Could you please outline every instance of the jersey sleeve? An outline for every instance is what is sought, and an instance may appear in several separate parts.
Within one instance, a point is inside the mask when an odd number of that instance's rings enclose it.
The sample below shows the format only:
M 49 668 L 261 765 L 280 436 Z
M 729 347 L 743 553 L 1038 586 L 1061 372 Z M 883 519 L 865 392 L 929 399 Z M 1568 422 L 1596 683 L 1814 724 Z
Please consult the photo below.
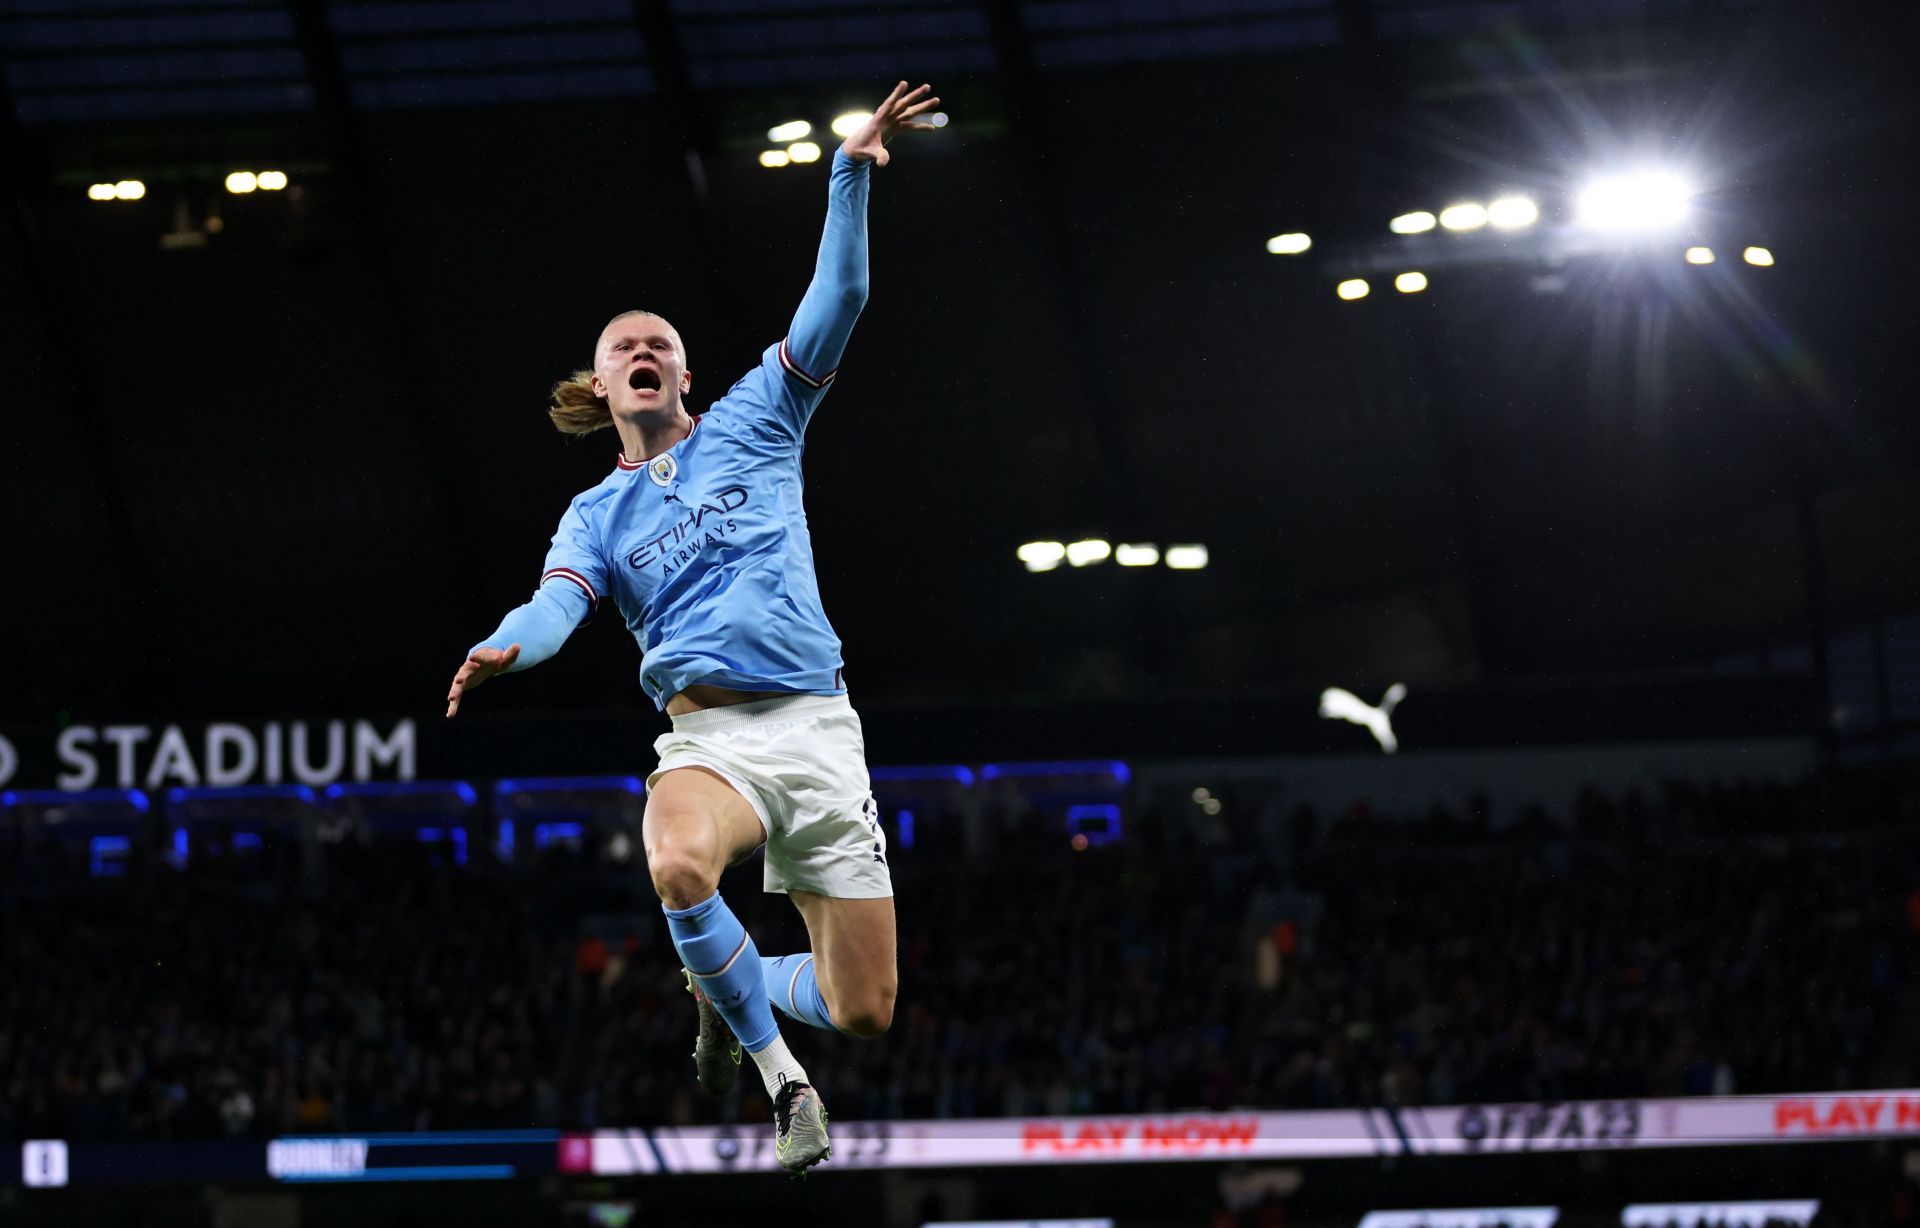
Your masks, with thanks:
M 851 160 L 844 152 L 836 152 L 829 180 L 828 211 L 813 277 L 783 340 L 763 353 L 761 365 L 733 390 L 775 433 L 798 443 L 811 417 L 831 383 L 868 293 L 868 249 L 866 223 L 870 164 Z
M 473 647 L 503 649 L 518 642 L 522 653 L 507 672 L 518 672 L 543 662 L 559 650 L 572 630 L 590 620 L 606 587 L 606 571 L 592 523 L 577 500 L 563 517 L 551 543 L 539 584 L 529 601 L 509 612 L 492 634 Z

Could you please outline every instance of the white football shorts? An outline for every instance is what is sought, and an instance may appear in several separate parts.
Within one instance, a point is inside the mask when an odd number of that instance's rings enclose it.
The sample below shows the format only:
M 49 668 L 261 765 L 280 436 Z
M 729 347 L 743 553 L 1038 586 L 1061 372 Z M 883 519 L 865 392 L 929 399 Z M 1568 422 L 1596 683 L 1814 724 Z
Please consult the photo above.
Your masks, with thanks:
M 704 767 L 728 782 L 753 808 L 766 832 L 764 886 L 767 892 L 807 891 L 838 898 L 881 898 L 893 896 L 885 840 L 867 770 L 861 724 L 846 695 L 794 695 L 714 708 L 672 717 L 673 729 L 654 741 L 660 764 L 647 780 L 650 789 L 664 772 L 685 767 Z

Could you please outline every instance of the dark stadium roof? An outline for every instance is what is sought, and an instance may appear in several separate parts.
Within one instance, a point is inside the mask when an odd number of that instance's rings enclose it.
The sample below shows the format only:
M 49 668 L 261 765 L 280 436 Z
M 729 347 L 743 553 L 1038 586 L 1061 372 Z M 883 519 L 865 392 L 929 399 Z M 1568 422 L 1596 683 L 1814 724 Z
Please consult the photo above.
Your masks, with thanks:
M 873 296 L 809 443 L 809 505 L 826 598 L 863 696 L 1156 695 L 1674 669 L 1747 659 L 1920 609 L 1920 438 L 1912 428 L 1915 98 L 1895 57 L 1917 34 L 1913 6 L 1874 0 L 1811 6 L 1750 0 L 996 0 L 883 4 L 652 0 L 441 3 L 0 2 L 0 184 L 15 207 L 0 242 L 0 544 L 9 577 L 0 724 L 72 712 L 409 709 L 441 692 L 461 653 L 530 588 L 558 511 L 609 466 L 614 438 L 564 443 L 543 419 L 544 389 L 582 360 L 605 318 L 635 304 L 667 312 L 686 335 L 703 406 L 780 334 L 805 283 L 821 221 L 823 167 L 760 168 L 770 124 L 826 120 L 907 75 L 939 86 L 953 125 L 903 144 L 873 189 Z M 1706 213 L 1730 255 L 1691 281 L 1650 265 L 1434 266 L 1428 293 L 1339 303 L 1331 286 L 1401 212 L 1520 186 L 1557 215 L 1584 169 L 1648 146 L 1702 163 Z M 556 663 L 483 696 L 489 707 L 635 702 L 633 649 L 617 626 L 590 626 Z M 1209 545 L 1207 570 L 1021 569 L 1020 542 L 1088 538 Z M 287 170 L 287 192 L 228 196 L 227 171 Z M 97 205 L 87 185 L 138 177 L 145 199 Z M 1267 256 L 1269 235 L 1311 232 L 1307 257 Z M 1732 257 L 1747 242 L 1771 246 L 1779 265 L 1755 271 Z

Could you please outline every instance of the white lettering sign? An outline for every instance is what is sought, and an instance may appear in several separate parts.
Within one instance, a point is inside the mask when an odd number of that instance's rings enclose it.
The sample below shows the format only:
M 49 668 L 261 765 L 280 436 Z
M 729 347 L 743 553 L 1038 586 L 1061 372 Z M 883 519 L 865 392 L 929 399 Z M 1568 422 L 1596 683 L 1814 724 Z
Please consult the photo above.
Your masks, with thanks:
M 101 727 L 74 725 L 60 732 L 55 744 L 61 770 L 55 784 L 62 790 L 81 790 L 107 784 L 122 789 L 237 785 L 249 783 L 281 784 L 287 771 L 301 784 L 320 788 L 347 779 L 366 781 L 385 771 L 400 780 L 414 780 L 417 767 L 417 727 L 412 719 L 400 720 L 384 733 L 370 721 L 268 723 L 257 730 L 237 723 L 210 723 L 197 745 L 179 726 L 112 725 Z M 12 745 L 0 738 L 0 783 L 4 783 L 17 767 Z
M 267 1152 L 267 1173 L 275 1179 L 358 1176 L 365 1172 L 369 1145 L 365 1139 L 282 1139 L 269 1142 Z

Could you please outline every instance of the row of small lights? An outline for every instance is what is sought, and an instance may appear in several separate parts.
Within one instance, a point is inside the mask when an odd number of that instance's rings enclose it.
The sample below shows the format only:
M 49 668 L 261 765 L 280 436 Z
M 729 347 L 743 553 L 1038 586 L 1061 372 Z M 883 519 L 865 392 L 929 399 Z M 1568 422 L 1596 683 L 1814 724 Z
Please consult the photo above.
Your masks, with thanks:
M 271 170 L 256 172 L 242 170 L 229 173 L 225 179 L 226 190 L 231 194 L 242 195 L 260 191 L 283 191 L 289 184 L 288 176 L 283 171 Z M 101 182 L 90 185 L 87 193 L 90 200 L 101 202 L 118 200 L 129 201 L 142 199 L 146 194 L 146 184 L 136 178 L 110 183 Z
M 774 126 L 767 131 L 767 139 L 779 148 L 763 150 L 759 155 L 759 164 L 766 168 L 775 169 L 793 164 L 804 164 L 818 161 L 822 155 L 821 145 L 808 139 L 814 128 L 807 120 L 792 120 Z M 836 116 L 829 125 L 830 131 L 836 136 L 844 139 L 860 129 L 873 116 L 871 111 L 849 111 Z M 945 127 L 950 119 L 944 112 L 935 112 L 925 118 L 937 128 Z
M 1356 278 L 1340 281 L 1336 287 L 1336 293 L 1341 300 L 1354 301 L 1367 297 L 1371 291 L 1370 282 Z M 1394 288 L 1404 294 L 1418 293 L 1428 288 L 1429 282 L 1425 274 L 1417 270 L 1396 275 Z M 1756 267 L 1772 267 L 1776 262 L 1769 248 L 1750 246 L 1743 251 L 1744 261 Z M 1705 245 L 1686 248 L 1685 257 L 1687 264 L 1699 266 L 1712 265 L 1717 259 L 1713 250 Z
M 1116 545 L 1100 539 L 1087 539 L 1068 543 L 1041 541 L 1025 543 L 1016 549 L 1016 555 L 1030 573 L 1054 570 L 1063 562 L 1077 568 L 1103 563 L 1111 559 L 1122 567 L 1150 567 L 1161 563 L 1173 570 L 1198 570 L 1206 567 L 1209 560 L 1207 547 L 1199 544 L 1170 545 L 1163 551 L 1155 544 L 1124 543 Z

